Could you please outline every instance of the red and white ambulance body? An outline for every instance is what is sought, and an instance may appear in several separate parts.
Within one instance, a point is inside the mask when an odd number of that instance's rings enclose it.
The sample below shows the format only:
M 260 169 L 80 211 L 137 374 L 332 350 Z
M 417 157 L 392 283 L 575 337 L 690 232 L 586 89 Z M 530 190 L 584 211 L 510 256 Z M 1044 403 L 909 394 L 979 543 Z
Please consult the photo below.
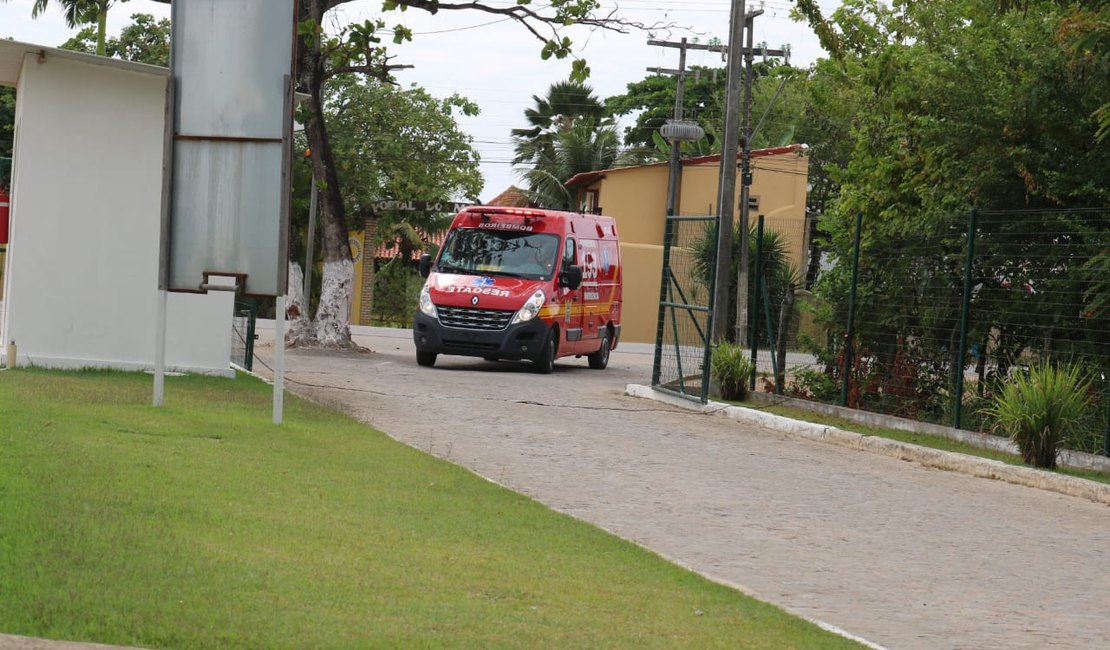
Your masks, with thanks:
M 568 356 L 587 356 L 590 368 L 603 369 L 619 339 L 622 295 L 619 244 L 615 221 L 610 217 L 549 210 L 477 206 L 466 208 L 456 216 L 435 262 L 427 254 L 421 258 L 421 272 L 427 279 L 422 290 L 413 328 L 418 364 L 431 367 L 439 354 L 483 357 L 487 359 L 524 359 L 534 361 L 537 372 L 550 373 L 555 359 Z

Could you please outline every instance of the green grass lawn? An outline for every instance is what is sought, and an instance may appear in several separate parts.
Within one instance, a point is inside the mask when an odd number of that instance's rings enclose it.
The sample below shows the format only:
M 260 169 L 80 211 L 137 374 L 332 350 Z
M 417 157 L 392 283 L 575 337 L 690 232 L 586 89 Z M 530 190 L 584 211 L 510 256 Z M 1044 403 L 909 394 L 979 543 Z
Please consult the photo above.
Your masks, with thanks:
M 286 395 L 283 426 L 271 425 L 271 387 L 251 378 L 166 377 L 166 405 L 151 408 L 151 375 L 92 371 L 69 373 L 22 369 L 0 372 L 0 633 L 165 648 L 469 647 L 570 648 L 845 648 L 856 644 L 669 563 L 647 551 L 409 447 L 333 411 Z
M 942 436 L 869 426 L 845 419 L 794 406 L 764 404 L 752 402 L 730 402 L 736 405 L 767 412 L 798 420 L 816 423 L 866 435 L 876 436 L 931 448 L 996 460 L 1009 464 L 1021 466 L 1025 465 L 1020 456 L 991 449 L 985 449 Z M 1093 470 L 1076 469 L 1059 466 L 1054 471 L 1059 473 L 1104 483 L 1110 483 L 1110 474 Z

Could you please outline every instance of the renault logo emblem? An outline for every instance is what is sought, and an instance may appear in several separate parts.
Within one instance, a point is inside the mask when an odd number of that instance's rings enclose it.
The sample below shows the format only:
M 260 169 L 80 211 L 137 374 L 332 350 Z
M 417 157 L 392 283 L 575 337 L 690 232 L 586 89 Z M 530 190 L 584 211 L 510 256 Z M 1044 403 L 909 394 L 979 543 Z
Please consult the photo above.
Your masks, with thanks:
M 477 305 L 479 301 L 478 295 L 477 297 L 476 295 L 471 298 L 471 301 L 472 305 Z

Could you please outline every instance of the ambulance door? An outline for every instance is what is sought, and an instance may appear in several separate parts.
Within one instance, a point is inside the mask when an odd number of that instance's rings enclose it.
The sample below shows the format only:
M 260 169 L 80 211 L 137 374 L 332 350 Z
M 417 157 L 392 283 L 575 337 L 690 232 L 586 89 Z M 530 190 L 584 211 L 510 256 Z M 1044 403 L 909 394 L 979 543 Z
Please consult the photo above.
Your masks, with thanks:
M 582 300 L 583 290 L 581 285 L 573 289 L 563 287 L 559 288 L 560 296 L 561 312 L 560 327 L 563 333 L 560 352 L 573 353 L 581 347 L 583 334 L 583 304 Z M 579 246 L 574 237 L 567 237 L 564 244 L 563 257 L 561 263 L 563 269 L 571 265 L 581 265 Z

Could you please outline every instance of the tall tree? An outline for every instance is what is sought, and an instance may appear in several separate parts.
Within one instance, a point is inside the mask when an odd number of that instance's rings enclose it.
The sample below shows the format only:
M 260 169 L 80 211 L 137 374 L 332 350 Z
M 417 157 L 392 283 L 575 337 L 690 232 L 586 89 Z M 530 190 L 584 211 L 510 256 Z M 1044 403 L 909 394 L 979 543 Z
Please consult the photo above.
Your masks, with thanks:
M 106 23 L 108 10 L 117 0 L 57 0 L 62 7 L 67 26 L 73 28 L 79 25 L 92 23 L 96 25 L 95 53 L 102 56 L 106 56 Z M 45 11 L 49 4 L 49 0 L 34 0 L 32 7 L 32 17 L 37 17 Z M 128 0 L 118 0 L 122 3 Z
M 877 343 L 873 351 L 887 372 L 907 345 L 915 345 L 923 363 L 953 367 L 959 331 L 960 251 L 969 208 L 991 209 L 1104 207 L 1110 198 L 1104 171 L 1110 168 L 1110 151 L 1097 144 L 1097 112 L 1110 85 L 1110 70 L 1105 66 L 1077 66 L 1073 51 L 1056 37 L 1066 18 L 1089 10 L 1048 0 L 1027 2 L 1017 9 L 988 0 L 943 0 L 927 3 L 896 3 L 892 8 L 873 0 L 846 0 L 822 30 L 837 58 L 814 67 L 810 83 L 826 117 L 848 134 L 850 147 L 841 147 L 825 170 L 839 187 L 823 222 L 838 260 L 849 259 L 856 214 L 864 216 L 863 244 L 868 276 L 861 280 L 860 304 L 868 304 L 868 318 L 861 322 L 860 336 Z M 976 302 L 992 305 L 993 322 L 980 322 L 977 327 L 1001 330 L 1003 337 L 1019 334 L 1024 342 L 1088 336 L 1081 327 L 1059 327 L 1059 315 L 1089 312 L 1082 304 L 1014 302 L 1011 285 L 1026 272 L 1030 260 L 1057 260 L 1039 279 L 1040 286 L 1077 302 L 1086 294 L 1073 252 L 1106 236 L 1107 227 L 1082 214 L 1016 212 L 1008 218 L 981 222 L 976 271 Z M 842 264 L 824 277 L 819 290 L 842 311 L 835 320 L 842 323 L 848 268 Z
M 348 230 L 334 150 L 329 139 L 325 116 L 326 97 L 325 84 L 338 74 L 357 73 L 388 81 L 395 67 L 378 34 L 385 24 L 381 19 L 343 27 L 336 35 L 327 35 L 323 29 L 325 13 L 349 0 L 301 0 L 298 33 L 302 39 L 297 51 L 298 88 L 308 96 L 303 115 L 315 177 L 321 189 L 319 205 L 323 234 L 324 273 L 321 299 L 315 317 L 315 342 L 327 346 L 343 347 L 352 345 L 347 321 L 350 291 L 353 285 L 353 266 L 348 242 Z M 421 0 L 386 0 L 383 10 L 415 8 L 432 13 L 467 10 L 492 14 L 513 20 L 542 42 L 541 58 L 565 58 L 571 55 L 572 41 L 563 33 L 571 25 L 623 31 L 628 27 L 643 27 L 608 15 L 599 18 L 600 4 L 597 0 L 572 0 L 552 4 L 546 8 L 537 8 L 528 0 L 521 0 L 512 6 L 497 6 L 476 2 L 451 3 Z M 393 27 L 393 43 L 398 44 L 411 39 L 412 31 L 403 25 Z M 579 59 L 572 63 L 572 75 L 580 80 L 589 73 L 586 61 Z
M 123 28 L 118 37 L 111 37 L 104 41 L 102 55 L 151 65 L 168 66 L 169 60 L 171 25 L 169 19 L 156 20 L 151 14 L 137 13 L 131 16 L 132 23 Z M 95 53 L 101 46 L 98 40 L 100 36 L 94 27 L 86 27 L 59 47 L 65 49 Z
M 527 184 L 526 192 L 531 202 L 544 207 L 558 209 L 576 209 L 574 198 L 563 184 L 578 173 L 610 168 L 614 165 L 620 153 L 620 138 L 615 126 L 610 121 L 603 121 L 599 124 L 590 118 L 582 118 L 552 135 L 552 140 L 529 161 L 533 166 L 524 168 L 523 176 Z
M 336 77 L 327 87 L 325 113 L 349 229 L 377 233 L 380 241 L 391 244 L 400 236 L 400 247 L 407 252 L 423 247 L 425 238 L 446 228 L 445 215 L 402 212 L 379 207 L 384 200 L 415 199 L 449 203 L 457 197 L 476 202 L 483 185 L 478 168 L 479 156 L 472 146 L 472 138 L 461 131 L 455 119 L 455 114 L 474 115 L 479 110 L 475 104 L 456 94 L 439 100 L 420 87 L 401 88 L 360 75 L 347 74 Z M 288 341 L 297 343 L 312 339 L 313 333 L 306 319 L 293 319 Z M 302 307 L 297 310 L 298 315 L 306 317 L 308 310 Z M 374 264 L 371 254 L 363 264 Z

